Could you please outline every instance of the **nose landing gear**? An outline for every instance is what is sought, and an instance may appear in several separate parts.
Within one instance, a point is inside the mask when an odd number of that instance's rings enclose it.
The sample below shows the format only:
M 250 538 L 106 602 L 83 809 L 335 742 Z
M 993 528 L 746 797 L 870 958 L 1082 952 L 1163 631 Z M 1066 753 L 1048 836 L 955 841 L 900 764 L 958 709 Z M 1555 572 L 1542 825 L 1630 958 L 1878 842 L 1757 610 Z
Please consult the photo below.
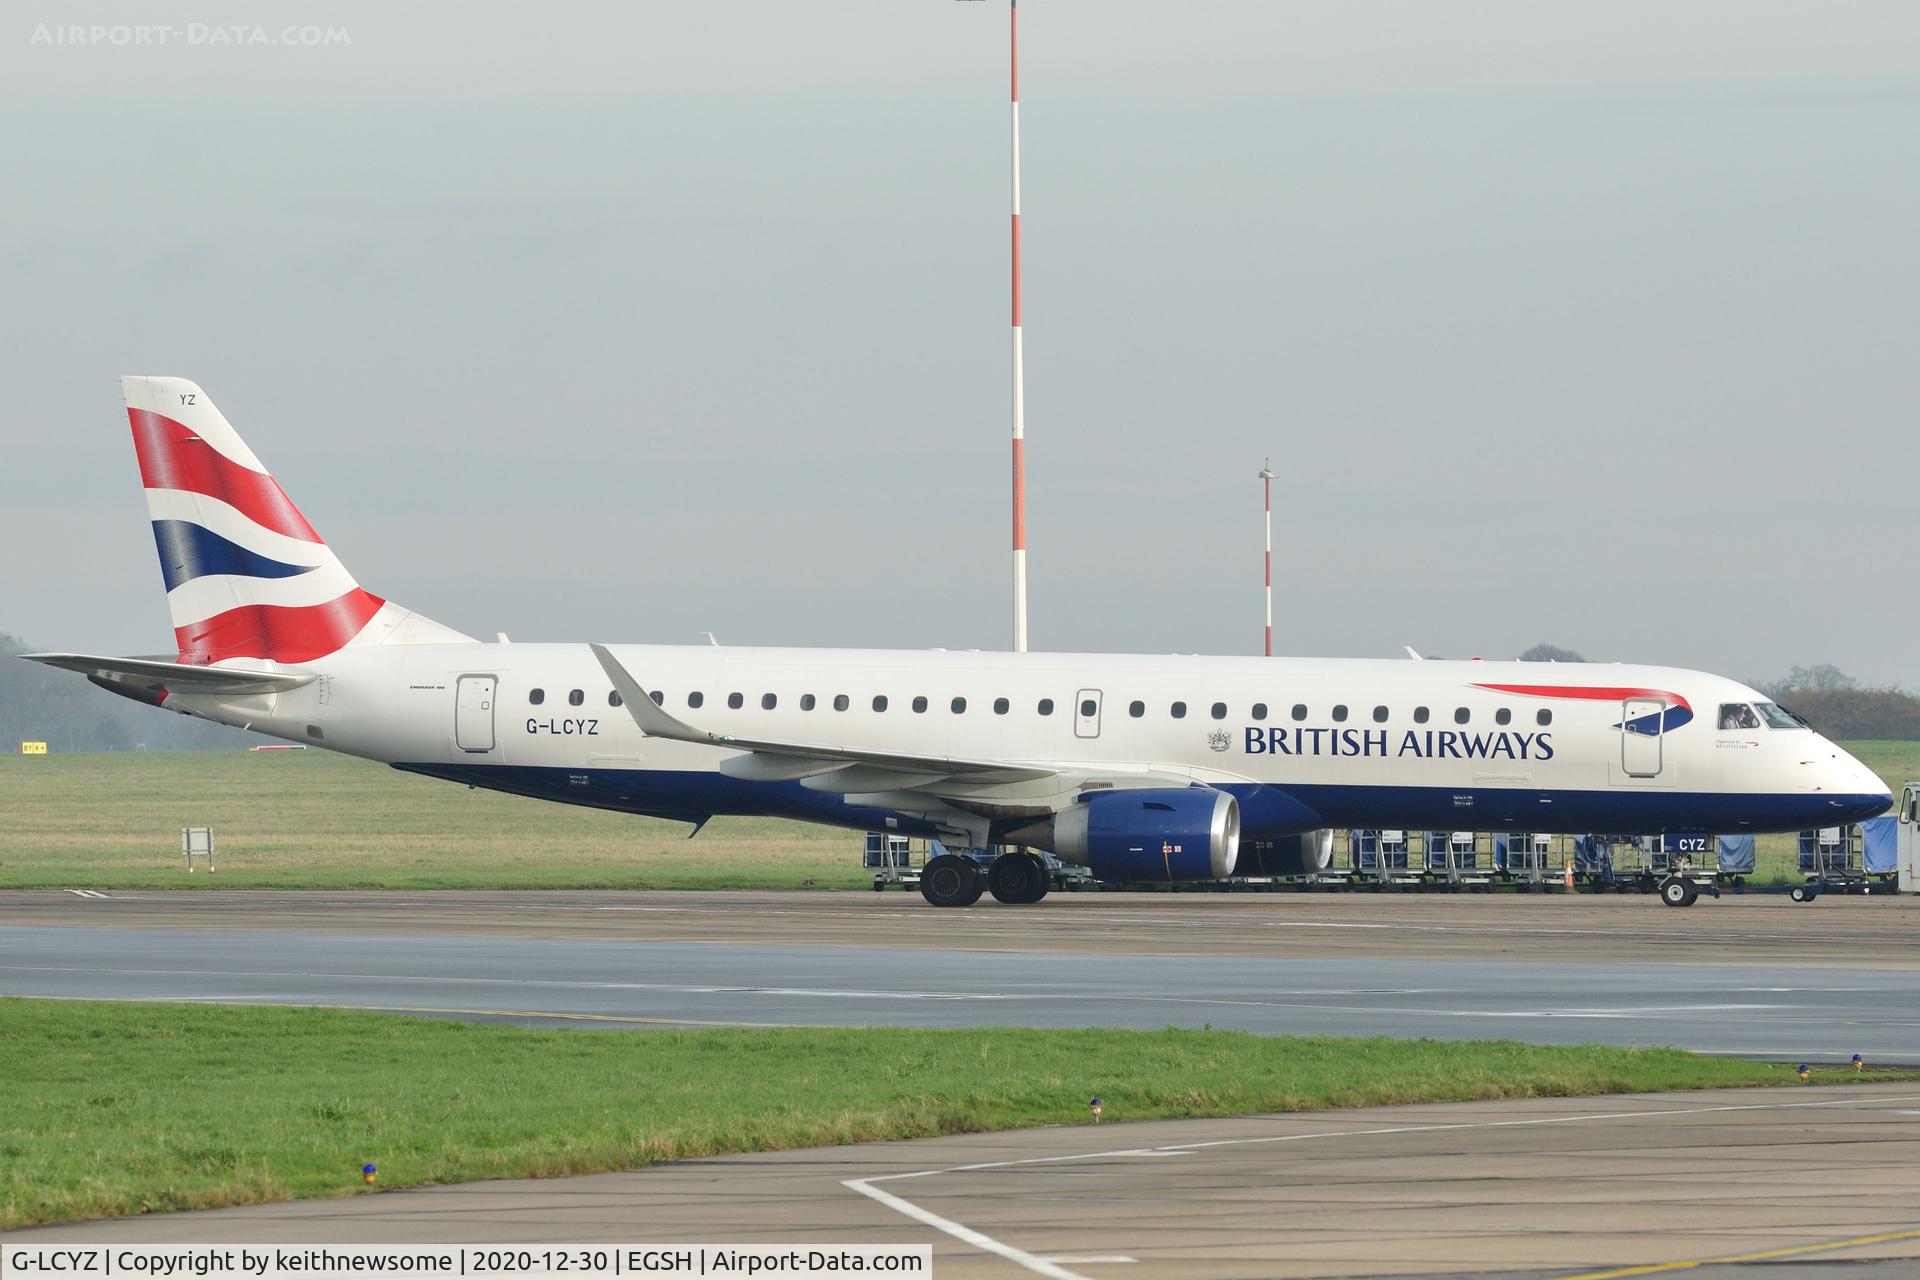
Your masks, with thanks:
M 1703 893 L 1718 898 L 1721 892 L 1717 883 L 1698 884 L 1690 878 L 1682 875 L 1673 875 L 1662 881 L 1657 889 L 1663 904 L 1670 907 L 1691 907 Z

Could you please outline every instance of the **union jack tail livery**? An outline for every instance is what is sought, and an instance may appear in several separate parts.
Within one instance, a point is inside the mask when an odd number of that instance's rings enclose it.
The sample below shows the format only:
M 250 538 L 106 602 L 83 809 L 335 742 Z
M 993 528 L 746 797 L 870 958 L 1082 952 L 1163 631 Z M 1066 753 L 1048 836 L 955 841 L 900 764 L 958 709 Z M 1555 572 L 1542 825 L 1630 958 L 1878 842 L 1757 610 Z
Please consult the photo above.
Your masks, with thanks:
M 170 377 L 124 376 L 122 384 L 181 663 L 206 667 L 236 659 L 304 664 L 352 645 L 455 642 L 470 639 L 382 599 L 361 587 L 201 389 L 192 381 Z

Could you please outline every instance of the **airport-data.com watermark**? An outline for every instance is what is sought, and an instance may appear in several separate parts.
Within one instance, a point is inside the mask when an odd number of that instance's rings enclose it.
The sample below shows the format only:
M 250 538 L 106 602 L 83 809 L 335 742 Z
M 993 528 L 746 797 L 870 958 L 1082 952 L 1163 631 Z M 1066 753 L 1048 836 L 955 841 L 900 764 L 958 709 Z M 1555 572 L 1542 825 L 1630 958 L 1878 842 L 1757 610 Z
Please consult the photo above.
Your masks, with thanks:
M 51 24 L 38 23 L 28 35 L 28 45 L 67 48 L 128 47 L 151 48 L 178 47 L 273 47 L 318 48 L 352 45 L 348 28 L 300 23 L 274 28 L 251 24 L 220 24 L 193 22 L 174 25 L 123 24 Z

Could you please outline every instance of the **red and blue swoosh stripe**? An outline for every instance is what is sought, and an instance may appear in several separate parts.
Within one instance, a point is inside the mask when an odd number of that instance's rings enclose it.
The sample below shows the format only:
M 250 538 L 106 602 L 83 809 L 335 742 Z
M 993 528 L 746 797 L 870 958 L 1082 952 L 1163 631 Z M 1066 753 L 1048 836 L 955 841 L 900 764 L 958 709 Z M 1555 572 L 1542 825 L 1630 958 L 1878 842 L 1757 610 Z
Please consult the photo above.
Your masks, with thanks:
M 230 460 L 178 421 L 148 410 L 128 408 L 143 484 L 146 488 L 193 492 L 225 502 L 260 526 L 291 538 L 314 543 L 323 542 L 272 477 Z
M 1690 723 L 1694 716 L 1689 702 L 1680 694 L 1670 691 L 1640 687 L 1606 686 L 1577 686 L 1480 683 L 1472 687 L 1532 697 L 1615 703 L 1623 703 L 1630 698 L 1662 702 L 1663 712 L 1639 716 L 1618 726 L 1640 734 L 1667 733 Z
M 311 606 L 242 605 L 195 624 L 174 628 L 181 663 L 205 666 L 231 658 L 262 658 L 284 663 L 304 663 L 338 651 L 360 632 L 385 602 L 358 587 L 331 601 Z
M 266 659 L 284 663 L 305 663 L 340 650 L 359 634 L 386 602 L 355 585 L 334 599 L 310 605 L 241 604 L 208 618 L 174 627 L 180 662 L 205 666 L 235 658 Z M 271 476 L 228 458 L 179 421 L 154 411 L 128 408 L 143 484 L 147 489 L 193 493 L 222 502 L 259 527 L 290 539 L 324 548 L 323 541 Z M 193 521 L 166 518 L 153 520 L 154 535 L 168 592 L 201 576 L 224 575 L 239 579 L 278 580 L 313 573 L 332 558 L 320 551 L 321 565 L 289 563 L 250 549 Z
M 171 591 L 183 583 L 208 575 L 230 575 L 269 579 L 282 579 L 311 573 L 320 566 L 285 563 L 250 550 L 198 524 L 179 519 L 164 519 L 151 522 L 167 590 Z

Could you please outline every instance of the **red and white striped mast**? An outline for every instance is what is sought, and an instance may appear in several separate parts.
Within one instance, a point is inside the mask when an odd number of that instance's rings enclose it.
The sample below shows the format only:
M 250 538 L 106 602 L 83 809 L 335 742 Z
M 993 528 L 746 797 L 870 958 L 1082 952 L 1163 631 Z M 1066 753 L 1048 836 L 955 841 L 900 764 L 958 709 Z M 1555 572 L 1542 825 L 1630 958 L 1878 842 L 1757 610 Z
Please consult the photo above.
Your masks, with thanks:
M 1267 459 L 1258 475 L 1263 480 L 1265 515 L 1265 602 L 1266 614 L 1265 637 L 1265 656 L 1271 657 L 1273 653 L 1272 634 L 1273 611 L 1272 606 L 1272 532 L 1271 509 L 1271 481 L 1275 476 Z
M 1022 332 L 1020 154 L 1018 71 L 1017 0 L 1010 0 L 1011 176 L 1011 296 L 1012 354 L 1012 535 L 1013 651 L 1023 653 L 1027 651 L 1026 535 L 1024 503 L 1024 380 Z

